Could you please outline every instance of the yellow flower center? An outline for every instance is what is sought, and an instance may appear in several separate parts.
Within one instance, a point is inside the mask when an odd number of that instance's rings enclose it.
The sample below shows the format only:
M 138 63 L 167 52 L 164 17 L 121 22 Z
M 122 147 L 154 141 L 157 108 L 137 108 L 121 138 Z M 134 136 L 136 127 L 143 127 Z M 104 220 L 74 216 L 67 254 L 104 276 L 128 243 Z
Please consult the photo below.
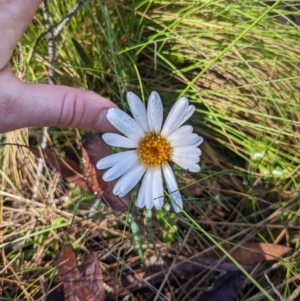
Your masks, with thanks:
M 170 144 L 165 137 L 159 134 L 149 133 L 139 141 L 139 146 L 137 147 L 137 151 L 140 161 L 144 164 L 150 167 L 154 167 L 165 164 L 171 159 L 172 149 Z

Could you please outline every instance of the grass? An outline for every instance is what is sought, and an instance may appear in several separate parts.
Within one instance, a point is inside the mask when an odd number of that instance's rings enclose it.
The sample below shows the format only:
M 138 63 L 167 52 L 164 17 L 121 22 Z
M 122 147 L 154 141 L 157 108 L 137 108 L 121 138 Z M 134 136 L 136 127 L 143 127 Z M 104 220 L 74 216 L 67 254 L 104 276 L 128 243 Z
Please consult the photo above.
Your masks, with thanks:
M 292 250 L 287 258 L 259 264 L 251 273 L 247 272 L 236 262 L 237 268 L 243 270 L 245 277 L 242 300 L 279 300 L 272 285 L 276 288 L 284 300 L 296 300 L 299 296 L 299 237 L 299 129 L 300 121 L 299 60 L 300 52 L 299 25 L 292 21 L 284 25 L 277 20 L 290 20 L 291 15 L 299 14 L 300 6 L 289 1 L 266 2 L 251 0 L 241 2 L 229 1 L 143 1 L 125 0 L 121 2 L 93 0 L 74 14 L 56 37 L 55 79 L 58 83 L 93 90 L 117 103 L 123 110 L 128 110 L 125 100 L 126 91 L 131 90 L 146 99 L 152 90 L 158 91 L 162 97 L 166 113 L 180 95 L 186 95 L 196 107 L 196 112 L 192 118 L 193 129 L 205 138 L 201 160 L 202 171 L 195 175 L 176 169 L 176 173 L 184 198 L 185 213 L 178 216 L 168 211 L 148 213 L 131 207 L 130 213 L 121 215 L 105 207 L 98 208 L 96 215 L 89 219 L 83 218 L 83 205 L 91 203 L 84 190 L 65 184 L 57 173 L 44 164 L 42 174 L 38 169 L 36 160 L 26 145 L 40 145 L 43 129 L 25 129 L 9 133 L 1 137 L 1 185 L 0 189 L 1 249 L 0 271 L 2 271 L 0 300 L 35 300 L 42 297 L 39 278 L 56 279 L 52 258 L 66 243 L 71 243 L 79 253 L 96 251 L 104 267 L 108 286 L 111 279 L 122 278 L 122 270 L 130 269 L 134 272 L 151 258 L 171 258 L 170 267 L 176 258 L 185 259 L 198 254 L 205 258 L 207 250 L 222 250 L 227 258 L 231 255 L 222 246 L 225 241 L 237 245 L 243 241 L 252 241 L 274 243 L 290 246 Z M 49 58 L 47 52 L 47 40 L 41 37 L 45 30 L 43 15 L 39 11 L 19 45 L 11 62 L 16 74 L 25 81 L 47 82 Z M 126 293 L 138 299 L 157 300 L 163 295 L 171 294 L 173 300 L 192 300 L 201 289 L 210 286 L 217 273 L 214 268 L 186 272 L 183 277 L 160 273 L 163 285 L 152 285 L 148 278 L 144 279 L 145 289 L 138 291 L 133 286 Z M 80 149 L 82 131 L 50 128 L 48 142 L 60 156 L 81 158 Z M 59 2 L 49 1 L 52 25 L 61 22 L 77 1 Z M 32 191 L 33 187 L 37 188 L 35 198 Z M 65 201 L 76 204 L 68 207 Z M 264 273 L 268 275 L 270 282 L 266 281 Z

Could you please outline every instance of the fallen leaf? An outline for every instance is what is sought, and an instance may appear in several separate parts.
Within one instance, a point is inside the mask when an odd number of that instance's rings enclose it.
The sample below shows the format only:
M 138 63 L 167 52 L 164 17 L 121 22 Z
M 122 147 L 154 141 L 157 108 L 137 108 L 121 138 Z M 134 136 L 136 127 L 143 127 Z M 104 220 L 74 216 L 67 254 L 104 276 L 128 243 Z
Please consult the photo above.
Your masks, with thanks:
M 62 178 L 63 178 L 67 181 L 71 182 L 83 188 L 85 187 L 85 183 L 81 168 L 80 167 L 75 161 L 68 159 L 64 159 L 55 153 L 55 151 L 51 149 L 45 149 L 41 151 L 46 163 L 50 165 L 56 172 L 60 173 Z M 30 151 L 38 158 L 42 157 L 40 151 L 36 148 L 30 148 Z
M 112 154 L 111 148 L 98 136 L 93 134 L 85 134 L 83 138 L 85 139 L 82 150 L 82 156 L 85 162 L 84 164 L 85 168 L 85 173 L 87 180 L 87 187 L 92 191 L 97 193 L 99 197 L 102 197 L 106 202 L 110 206 L 115 210 L 122 211 L 127 211 L 130 201 L 131 192 L 122 198 L 117 196 L 112 193 L 113 187 L 116 181 L 106 182 L 102 179 L 103 171 L 98 170 L 96 167 L 96 163 L 102 158 Z
M 46 281 L 42 275 L 39 280 L 42 289 L 43 295 L 43 300 L 48 301 L 64 301 L 64 294 L 62 286 L 56 283 L 56 281 L 53 281 L 53 279 L 50 281 Z
M 71 182 L 83 189 L 86 189 L 93 193 L 95 193 L 108 205 L 113 209 L 119 211 L 127 211 L 130 201 L 131 193 L 121 198 L 113 194 L 112 190 L 116 181 L 106 182 L 102 179 L 103 171 L 98 170 L 96 167 L 96 163 L 102 158 L 112 154 L 111 148 L 97 135 L 88 133 L 83 136 L 84 142 L 82 149 L 82 153 L 84 172 L 76 161 L 68 159 L 64 159 L 54 152 L 54 150 L 48 149 L 42 150 L 42 154 L 46 162 L 67 181 Z M 31 148 L 31 152 L 37 157 L 41 157 L 40 151 L 35 148 Z
M 242 244 L 238 246 L 233 246 L 225 245 L 224 247 L 231 255 L 235 260 L 241 264 L 254 264 L 258 262 L 266 260 L 269 261 L 274 260 L 280 257 L 292 249 L 282 245 L 270 243 L 264 243 L 248 242 Z
M 63 250 L 61 255 L 55 261 L 58 271 L 58 275 L 63 284 L 64 295 L 65 297 L 64 301 L 103 301 L 105 297 L 104 293 L 103 284 L 103 279 L 101 267 L 96 254 L 92 253 L 84 257 L 80 268 L 77 267 L 77 263 L 74 251 L 70 245 L 66 245 Z
M 242 273 L 238 270 L 230 271 L 222 274 L 215 279 L 212 286 L 198 295 L 193 301 L 232 301 L 236 300 L 239 296 L 239 292 L 242 288 Z
M 100 296 L 100 301 L 102 297 L 104 300 L 103 279 L 102 270 L 97 256 L 94 252 L 84 256 L 83 261 L 80 267 L 81 275 L 82 273 L 82 278 L 84 278 L 86 282 L 86 287 L 91 291 L 97 296 Z

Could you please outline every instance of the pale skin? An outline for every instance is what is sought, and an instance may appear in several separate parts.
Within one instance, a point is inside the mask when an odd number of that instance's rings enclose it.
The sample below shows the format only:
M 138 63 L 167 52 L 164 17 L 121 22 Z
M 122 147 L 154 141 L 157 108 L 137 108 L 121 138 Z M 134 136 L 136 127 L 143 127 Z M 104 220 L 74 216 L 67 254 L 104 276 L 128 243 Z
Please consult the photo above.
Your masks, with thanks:
M 10 68 L 9 61 L 16 46 L 25 31 L 32 20 L 42 0 L 0 0 L 0 133 L 6 132 L 25 127 L 33 127 L 56 126 L 89 129 L 104 132 L 114 130 L 106 118 L 106 114 L 108 109 L 115 106 L 113 103 L 91 91 L 86 91 L 66 86 L 31 83 L 26 83 L 17 78 Z

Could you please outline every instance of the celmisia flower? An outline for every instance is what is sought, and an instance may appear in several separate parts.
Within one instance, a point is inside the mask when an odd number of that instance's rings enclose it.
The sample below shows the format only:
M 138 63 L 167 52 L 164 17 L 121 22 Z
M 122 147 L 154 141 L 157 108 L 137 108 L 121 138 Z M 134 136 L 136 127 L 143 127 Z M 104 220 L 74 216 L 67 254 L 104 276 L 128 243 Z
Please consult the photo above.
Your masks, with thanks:
M 113 193 L 121 197 L 124 196 L 143 178 L 137 199 L 137 206 L 141 208 L 145 207 L 149 209 L 153 208 L 160 209 L 164 203 L 163 176 L 168 191 L 172 200 L 172 204 L 175 212 L 181 212 L 183 205 L 182 198 L 173 172 L 169 164 L 172 161 L 182 168 L 192 172 L 196 172 L 200 171 L 200 167 L 198 163 L 200 160 L 201 151 L 198 147 L 204 139 L 195 133 L 192 133 L 193 129 L 190 125 L 181 125 L 194 114 L 195 107 L 189 104 L 187 97 L 182 97 L 175 103 L 163 124 L 163 108 L 161 99 L 158 93 L 153 91 L 148 100 L 147 110 L 138 96 L 131 92 L 127 92 L 127 100 L 133 116 L 133 118 L 118 108 L 112 108 L 108 110 L 107 118 L 113 126 L 126 136 L 124 136 L 114 133 L 107 133 L 102 136 L 103 139 L 108 145 L 125 148 L 132 149 L 124 152 L 113 154 L 102 159 L 96 165 L 98 169 L 104 169 L 109 168 L 103 175 L 104 181 L 111 181 L 120 177 L 113 189 Z

